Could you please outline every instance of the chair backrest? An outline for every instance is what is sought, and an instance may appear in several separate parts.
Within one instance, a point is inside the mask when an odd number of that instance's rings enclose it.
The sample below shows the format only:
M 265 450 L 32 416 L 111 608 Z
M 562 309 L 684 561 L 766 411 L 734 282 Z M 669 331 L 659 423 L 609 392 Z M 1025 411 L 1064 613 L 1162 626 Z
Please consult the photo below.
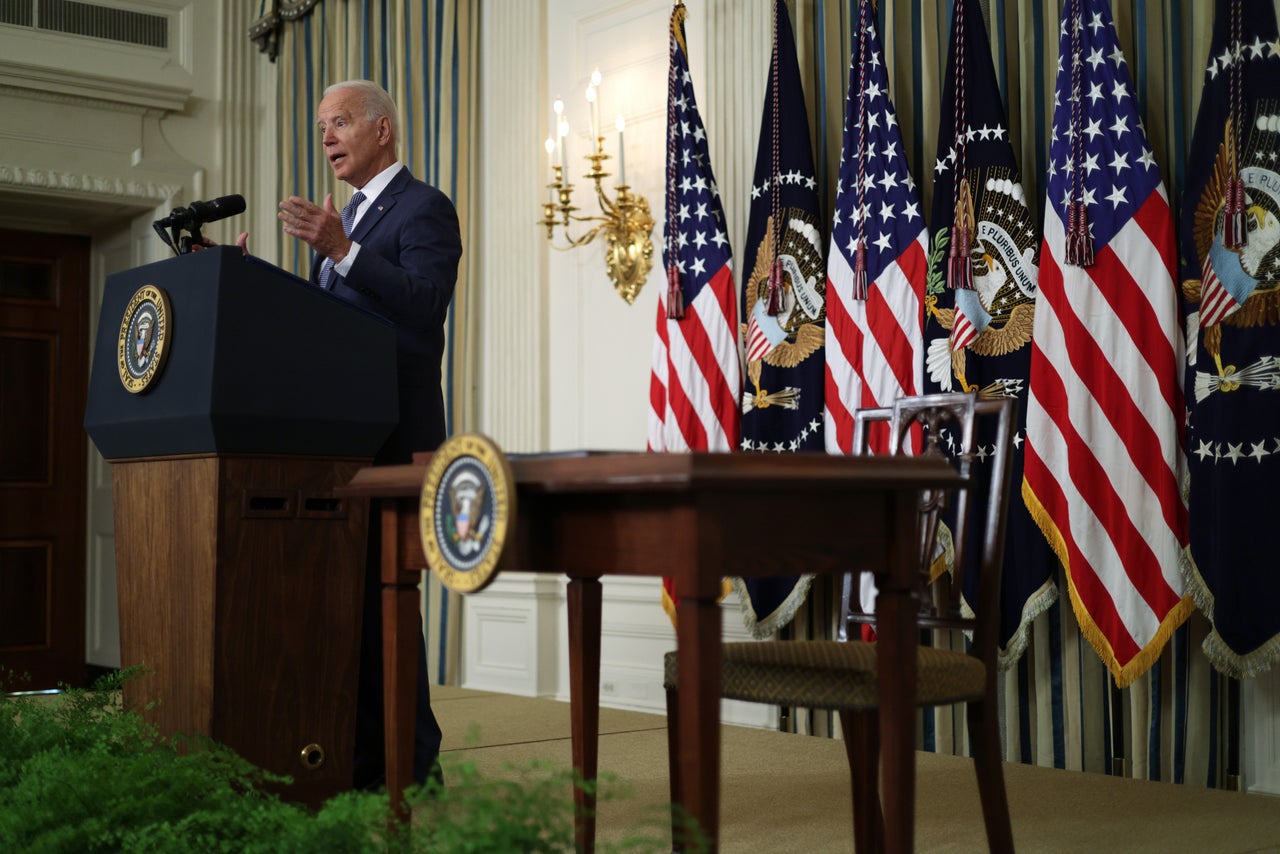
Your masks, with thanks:
M 945 393 L 900 398 L 892 408 L 866 409 L 855 411 L 853 454 L 867 453 L 872 423 L 887 422 L 889 431 L 887 453 L 938 454 L 950 458 L 965 481 L 956 491 L 926 491 L 920 496 L 918 536 L 919 561 L 920 625 L 925 628 L 959 628 L 974 631 L 971 652 L 984 658 L 994 655 L 999 625 L 1000 591 L 1008 501 L 1011 485 L 1013 428 L 1016 402 L 1013 398 L 983 399 L 972 393 Z M 865 608 L 859 595 L 860 577 L 852 574 L 845 577 L 841 599 L 840 638 L 846 638 L 851 627 L 875 622 L 874 610 Z M 918 449 L 910 449 L 913 425 L 920 425 Z M 976 573 L 976 587 L 966 576 Z M 974 556 L 970 540 L 978 540 Z

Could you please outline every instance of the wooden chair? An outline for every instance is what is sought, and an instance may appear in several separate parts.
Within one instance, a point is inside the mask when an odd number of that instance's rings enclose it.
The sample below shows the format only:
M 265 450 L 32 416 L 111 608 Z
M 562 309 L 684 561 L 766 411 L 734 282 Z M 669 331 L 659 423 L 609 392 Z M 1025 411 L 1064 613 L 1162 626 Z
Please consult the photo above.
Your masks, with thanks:
M 951 495 L 927 492 L 920 500 L 920 627 L 958 630 L 971 637 L 967 652 L 922 646 L 917 648 L 916 696 L 919 707 L 966 702 L 968 728 L 990 851 L 1006 852 L 1014 849 L 1001 765 L 996 688 L 996 659 L 1000 614 L 1000 583 L 1009 495 L 1015 400 L 982 400 L 971 394 L 936 394 L 901 399 L 891 409 L 861 410 L 856 415 L 854 452 L 865 452 L 871 422 L 889 422 L 889 453 L 902 453 L 913 424 L 923 425 L 923 453 L 949 453 L 968 484 Z M 855 572 L 845 576 L 838 641 L 779 641 L 728 643 L 723 646 L 722 697 L 785 706 L 838 710 L 851 772 L 855 843 L 859 853 L 883 848 L 883 824 L 879 794 L 878 672 L 875 643 L 847 639 L 875 618 L 859 606 Z M 952 501 L 954 567 L 938 572 L 939 526 L 948 501 Z M 677 728 L 677 658 L 674 652 L 664 656 L 669 732 Z M 981 509 L 979 553 L 967 559 L 970 507 Z M 679 801 L 679 758 L 669 738 L 669 763 L 673 804 Z M 966 571 L 978 573 L 976 601 L 963 599 Z M 996 423 L 979 447 L 979 415 Z M 969 499 L 972 491 L 986 497 L 985 506 Z M 673 820 L 673 839 L 678 847 L 681 829 Z M 953 448 L 944 448 L 943 427 L 947 428 Z

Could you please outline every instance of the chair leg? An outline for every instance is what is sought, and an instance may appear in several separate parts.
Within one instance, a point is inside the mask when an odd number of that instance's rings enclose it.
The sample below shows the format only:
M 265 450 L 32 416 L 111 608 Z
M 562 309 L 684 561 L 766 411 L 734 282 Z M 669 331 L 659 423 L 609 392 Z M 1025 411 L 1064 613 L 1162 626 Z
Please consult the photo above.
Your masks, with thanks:
M 688 820 L 682 811 L 680 761 L 677 739 L 678 725 L 678 693 L 673 689 L 666 689 L 669 783 L 672 813 L 671 817 L 672 853 L 683 851 Z
M 884 840 L 883 814 L 880 807 L 879 784 L 879 726 L 877 712 L 840 710 L 839 715 L 844 734 L 847 755 L 850 767 L 855 848 L 859 854 L 867 854 L 883 850 Z
M 1007 796 L 1001 762 L 998 723 L 998 712 L 992 691 L 985 702 L 967 704 L 968 727 L 989 849 L 997 854 L 1014 851 Z

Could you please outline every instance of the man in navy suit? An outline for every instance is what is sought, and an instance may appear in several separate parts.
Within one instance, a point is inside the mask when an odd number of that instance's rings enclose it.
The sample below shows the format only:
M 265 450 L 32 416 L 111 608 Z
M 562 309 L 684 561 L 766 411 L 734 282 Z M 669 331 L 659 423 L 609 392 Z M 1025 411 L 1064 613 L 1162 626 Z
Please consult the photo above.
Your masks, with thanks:
M 391 321 L 396 328 L 400 421 L 375 458 L 375 464 L 408 463 L 414 451 L 434 450 L 446 437 L 441 376 L 445 320 L 454 289 L 461 250 L 459 223 L 453 203 L 440 191 L 413 177 L 397 157 L 398 111 L 388 92 L 370 81 L 348 81 L 328 87 L 318 107 L 317 120 L 323 151 L 336 176 L 358 191 L 340 214 L 329 193 L 321 206 L 295 195 L 280 203 L 278 216 L 285 232 L 306 242 L 316 251 L 311 278 L 314 283 Z M 366 580 L 359 694 L 357 707 L 354 785 L 358 788 L 375 788 L 384 777 L 379 539 L 376 526 L 371 525 Z M 430 707 L 425 648 L 420 635 L 414 768 L 414 779 L 419 782 L 436 775 L 441 733 Z

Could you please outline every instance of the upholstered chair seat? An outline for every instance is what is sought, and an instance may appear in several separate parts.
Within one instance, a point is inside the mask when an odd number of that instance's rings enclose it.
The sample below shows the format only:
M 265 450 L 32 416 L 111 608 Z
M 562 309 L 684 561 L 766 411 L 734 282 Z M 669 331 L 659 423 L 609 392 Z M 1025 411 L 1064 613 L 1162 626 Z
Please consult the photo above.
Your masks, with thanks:
M 902 398 L 892 407 L 855 412 L 854 452 L 941 454 L 953 461 L 964 485 L 953 491 L 924 490 L 919 497 L 916 535 L 918 623 L 922 629 L 964 634 L 963 651 L 917 643 L 901 653 L 916 656 L 915 698 L 919 707 L 965 703 L 969 735 L 990 850 L 1000 852 L 1012 851 L 1012 833 L 1001 766 L 996 679 L 996 644 L 1007 510 L 1009 500 L 1015 402 L 1010 399 L 982 399 L 973 394 L 940 394 Z M 876 614 L 862 602 L 861 572 L 875 572 L 876 567 L 851 567 L 844 579 L 836 641 L 784 640 L 723 644 L 721 697 L 786 707 L 833 710 L 838 713 L 850 766 L 855 845 L 859 852 L 880 851 L 885 843 L 879 787 L 880 690 L 891 690 L 901 673 L 879 673 L 877 643 L 854 639 L 874 632 Z M 678 727 L 677 656 L 673 651 L 663 659 L 669 729 Z M 679 758 L 669 738 L 672 802 L 679 802 Z M 673 820 L 673 841 L 678 851 L 683 843 L 681 827 Z M 914 805 L 894 804 L 896 816 Z M 979 429 L 979 421 L 994 422 L 994 429 Z

